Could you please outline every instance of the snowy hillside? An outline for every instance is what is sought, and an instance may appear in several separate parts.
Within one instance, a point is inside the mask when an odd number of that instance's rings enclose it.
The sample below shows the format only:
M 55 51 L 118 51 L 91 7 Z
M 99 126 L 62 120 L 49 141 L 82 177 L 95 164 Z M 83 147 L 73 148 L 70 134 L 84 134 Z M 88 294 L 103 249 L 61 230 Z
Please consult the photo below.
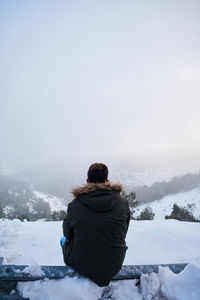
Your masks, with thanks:
M 28 182 L 21 180 L 15 179 L 14 177 L 2 175 L 0 173 L 0 218 L 14 219 L 17 218 L 21 220 L 25 219 L 34 221 L 42 218 L 50 220 L 53 212 L 58 212 L 61 210 L 66 210 L 67 206 L 66 201 L 62 198 L 51 195 L 45 194 L 38 191 L 34 191 L 33 187 Z
M 51 219 L 51 214 L 56 211 L 57 213 L 61 210 L 67 211 L 67 205 L 66 201 L 62 198 L 38 192 L 39 191 L 33 191 L 31 195 L 25 199 L 24 198 L 24 202 L 22 202 L 22 198 L 20 198 L 21 203 L 20 204 L 16 201 L 19 199 L 14 200 L 3 207 L 3 217 L 10 219 L 17 218 L 21 220 L 26 219 L 34 221 L 40 219 Z
M 132 172 L 128 172 L 127 170 L 123 170 L 116 172 L 115 172 L 111 170 L 111 181 L 118 181 L 122 183 L 127 193 L 133 191 L 133 188 L 146 185 L 146 186 L 150 186 L 156 182 L 164 182 L 162 181 L 168 182 L 174 178 L 175 177 L 184 177 L 184 175 L 188 174 L 192 175 L 193 174 L 199 174 L 199 170 L 197 169 L 193 170 L 192 169 L 190 173 L 187 172 L 189 171 L 184 169 L 180 169 L 175 171 L 170 170 L 162 171 L 154 171 Z
M 112 282 L 111 284 L 114 288 L 113 299 L 120 300 L 161 300 L 160 294 L 165 295 L 165 299 L 172 300 L 199 300 L 200 290 L 200 227 L 200 223 L 181 222 L 174 220 L 157 220 L 153 221 L 131 221 L 127 237 L 128 250 L 124 264 L 137 264 L 170 263 L 195 262 L 189 264 L 184 271 L 177 275 L 172 274 L 168 268 L 161 268 L 159 274 L 144 275 L 141 279 L 141 291 L 135 284 L 136 280 L 127 280 L 119 282 Z M 38 264 L 43 265 L 64 265 L 59 240 L 62 234 L 62 222 L 22 222 L 18 220 L 11 221 L 10 220 L 0 221 L 0 256 L 4 256 L 4 264 L 28 264 L 34 267 Z M 17 286 L 24 297 L 30 297 L 30 300 L 62 300 L 66 299 L 73 300 L 77 299 L 88 300 L 98 300 L 103 290 L 88 279 L 67 278 L 56 281 L 45 281 L 22 283 Z
M 187 208 L 191 211 L 195 218 L 196 218 L 200 219 L 200 187 L 199 187 L 190 191 L 173 194 L 168 194 L 170 195 L 166 196 L 159 200 L 154 201 L 150 203 L 139 205 L 136 209 L 134 215 L 134 217 L 138 217 L 145 207 L 151 207 L 153 211 L 155 214 L 154 219 L 164 219 L 166 215 L 170 215 L 172 211 L 173 205 L 176 203 L 178 206 Z
M 56 211 L 65 210 L 65 212 L 67 208 L 66 201 L 62 198 L 55 196 L 46 194 L 36 191 L 33 192 L 37 198 L 42 199 L 46 202 L 49 203 L 51 211 Z

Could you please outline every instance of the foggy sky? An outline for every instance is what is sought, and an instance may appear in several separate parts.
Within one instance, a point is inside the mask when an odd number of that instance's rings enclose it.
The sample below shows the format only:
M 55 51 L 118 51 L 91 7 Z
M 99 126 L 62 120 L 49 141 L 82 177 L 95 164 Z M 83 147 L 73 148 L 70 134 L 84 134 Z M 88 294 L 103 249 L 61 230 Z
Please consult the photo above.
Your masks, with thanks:
M 0 161 L 0 165 L 18 169 L 30 169 L 45 166 L 79 168 L 95 161 L 103 161 L 112 166 L 138 167 L 153 164 L 162 165 L 172 164 L 192 166 L 200 162 L 200 14 L 200 1 L 194 1 L 73 1 L 0 1 Z

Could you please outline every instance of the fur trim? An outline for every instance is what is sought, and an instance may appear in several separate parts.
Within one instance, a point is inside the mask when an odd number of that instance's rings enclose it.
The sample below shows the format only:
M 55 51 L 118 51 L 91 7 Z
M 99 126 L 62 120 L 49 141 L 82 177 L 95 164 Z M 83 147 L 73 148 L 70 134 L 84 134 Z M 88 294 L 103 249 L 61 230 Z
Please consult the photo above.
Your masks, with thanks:
M 121 193 L 122 193 L 123 189 L 123 187 L 122 185 L 118 183 L 112 184 L 109 182 L 107 183 L 90 183 L 83 185 L 82 186 L 73 188 L 71 194 L 76 198 L 81 195 L 83 194 L 87 194 L 93 192 L 97 190 L 102 190 L 117 191 Z

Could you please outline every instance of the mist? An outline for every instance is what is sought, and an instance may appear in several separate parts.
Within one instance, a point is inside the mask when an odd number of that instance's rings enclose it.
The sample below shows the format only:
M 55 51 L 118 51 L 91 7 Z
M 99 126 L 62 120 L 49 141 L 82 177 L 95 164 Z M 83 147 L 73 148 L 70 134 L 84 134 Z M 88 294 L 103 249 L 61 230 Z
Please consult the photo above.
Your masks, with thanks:
M 173 170 L 174 174 L 182 170 L 187 172 L 200 168 L 200 123 L 199 119 L 200 107 L 200 1 L 104 1 L 98 2 L 42 1 L 27 2 L 27 1 L 0 2 L 0 138 L 1 142 L 0 153 L 0 168 L 5 170 L 9 169 L 28 178 L 37 185 L 50 188 L 55 182 L 57 191 L 85 181 L 89 165 L 94 162 L 104 162 L 109 166 L 111 177 L 124 170 L 130 173 Z

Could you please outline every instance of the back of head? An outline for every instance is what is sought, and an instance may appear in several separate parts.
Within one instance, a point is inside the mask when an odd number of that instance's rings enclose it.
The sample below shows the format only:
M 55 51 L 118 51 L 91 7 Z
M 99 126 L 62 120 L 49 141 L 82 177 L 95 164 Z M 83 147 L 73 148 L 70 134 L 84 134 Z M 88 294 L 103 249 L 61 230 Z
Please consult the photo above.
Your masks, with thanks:
M 95 163 L 90 166 L 87 174 L 88 176 L 88 183 L 105 183 L 107 181 L 108 175 L 108 169 L 106 165 L 102 163 Z

